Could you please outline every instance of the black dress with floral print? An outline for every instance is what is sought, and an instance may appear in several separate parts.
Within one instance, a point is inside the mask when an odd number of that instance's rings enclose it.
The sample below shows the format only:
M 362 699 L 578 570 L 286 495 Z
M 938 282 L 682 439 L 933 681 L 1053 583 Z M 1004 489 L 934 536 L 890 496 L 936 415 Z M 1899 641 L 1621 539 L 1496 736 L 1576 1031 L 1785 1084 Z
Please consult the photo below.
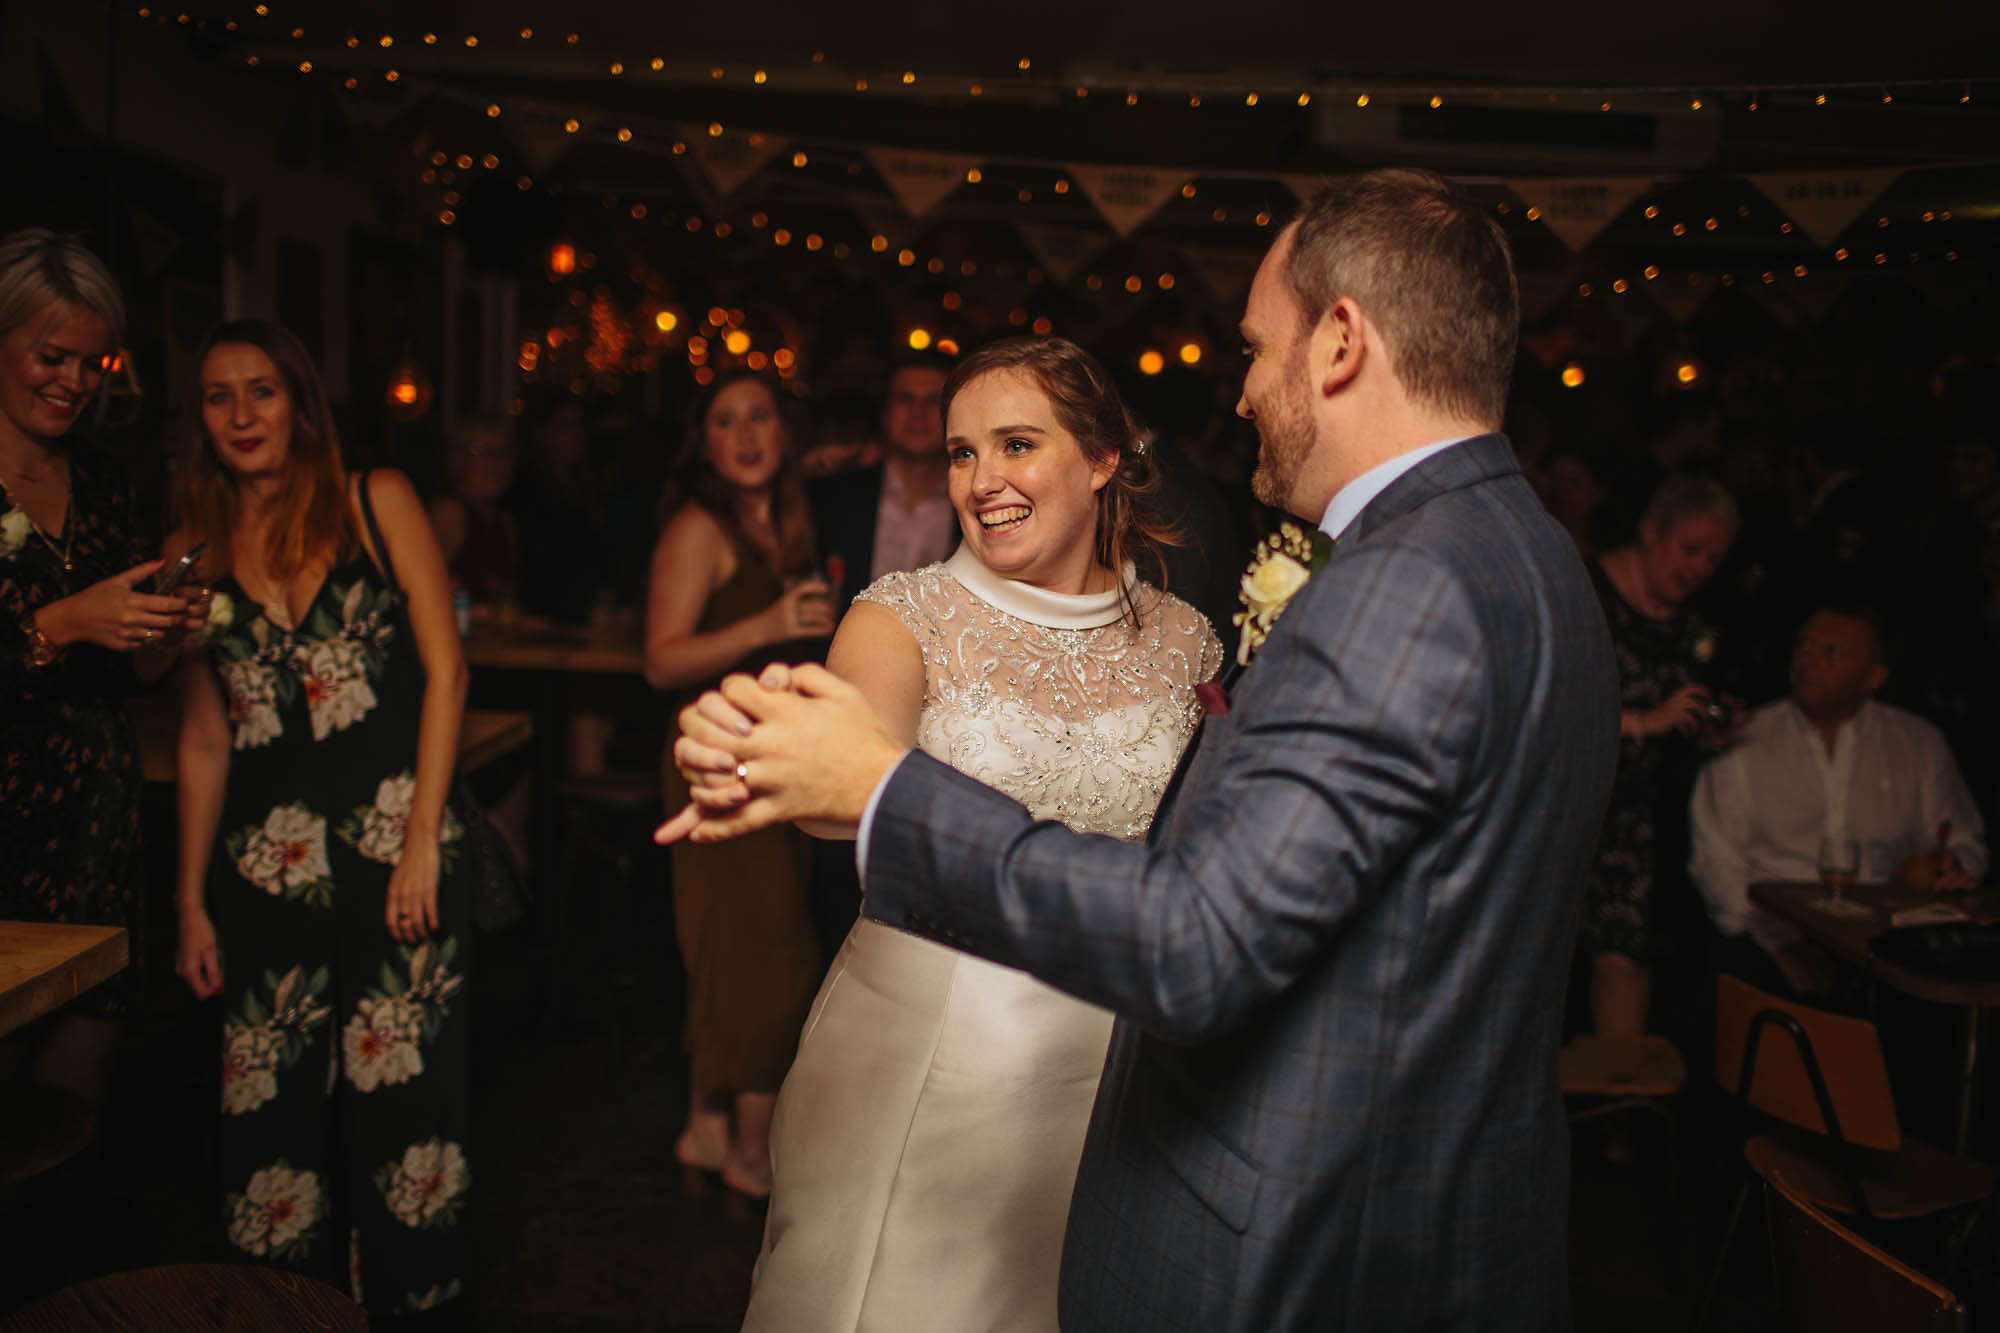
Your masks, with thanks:
M 218 580 L 206 645 L 227 705 L 233 750 L 208 889 L 226 979 L 222 1098 L 227 1239 L 240 1253 L 344 1282 L 357 1302 L 381 1313 L 431 1308 L 461 1294 L 466 1255 L 468 903 L 451 873 L 463 827 L 448 812 L 442 832 L 441 929 L 422 945 L 401 944 L 384 927 L 387 882 L 400 855 L 413 789 L 425 675 L 402 603 L 389 579 L 364 552 L 333 567 L 295 628 L 248 598 L 234 578 Z
M 1685 883 L 1687 809 L 1697 757 L 1695 747 L 1676 732 L 1623 743 L 1587 892 L 1580 937 L 1584 954 L 1619 953 L 1644 964 L 1655 961 L 1660 942 L 1655 928 L 1660 888 Z M 1688 683 L 1705 683 L 1702 671 L 1716 648 L 1714 632 L 1686 606 L 1665 622 L 1642 616 L 1624 599 L 1598 562 L 1591 561 L 1590 572 L 1610 629 L 1619 673 L 1621 710 L 1652 710 Z
M 131 515 L 130 499 L 108 460 L 74 449 L 69 456 L 71 501 L 62 532 L 43 539 L 0 484 L 0 685 L 8 702 L 0 715 L 0 919 L 126 926 L 136 947 L 141 933 L 134 928 L 141 901 L 139 839 L 142 778 L 134 733 L 122 700 L 139 686 L 129 656 L 85 642 L 70 645 L 55 663 L 33 666 L 22 621 L 35 611 L 124 571 L 143 560 Z M 127 1011 L 136 987 L 130 970 L 79 999 L 77 1011 L 102 1016 Z

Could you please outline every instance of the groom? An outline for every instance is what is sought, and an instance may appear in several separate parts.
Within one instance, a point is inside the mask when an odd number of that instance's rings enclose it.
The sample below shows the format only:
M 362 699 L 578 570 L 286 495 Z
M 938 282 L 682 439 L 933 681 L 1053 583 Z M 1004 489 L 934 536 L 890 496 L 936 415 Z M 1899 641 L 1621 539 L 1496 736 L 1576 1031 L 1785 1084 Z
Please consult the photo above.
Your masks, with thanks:
M 865 910 L 877 919 L 1025 971 L 1119 1014 L 1068 1218 L 1060 1300 L 1063 1330 L 1561 1330 L 1570 1325 L 1566 1267 L 1567 1134 L 1556 1077 L 1560 1017 L 1585 868 L 1599 827 L 1617 746 L 1615 665 L 1597 603 L 1568 538 L 1538 505 L 1499 426 L 1514 356 L 1518 312 L 1512 265 L 1500 232 L 1458 188 L 1427 172 L 1382 170 L 1315 197 L 1262 261 L 1241 326 L 1251 359 L 1238 409 L 1260 432 L 1257 493 L 1336 537 L 1330 561 L 1294 594 L 1222 711 L 1211 714 L 1144 847 L 1037 823 L 1016 803 L 886 736 L 852 688 L 812 666 L 791 671 L 789 693 L 738 676 L 683 714 L 677 762 L 702 780 L 706 812 L 686 811 L 660 833 L 713 839 L 786 818 L 860 820 Z

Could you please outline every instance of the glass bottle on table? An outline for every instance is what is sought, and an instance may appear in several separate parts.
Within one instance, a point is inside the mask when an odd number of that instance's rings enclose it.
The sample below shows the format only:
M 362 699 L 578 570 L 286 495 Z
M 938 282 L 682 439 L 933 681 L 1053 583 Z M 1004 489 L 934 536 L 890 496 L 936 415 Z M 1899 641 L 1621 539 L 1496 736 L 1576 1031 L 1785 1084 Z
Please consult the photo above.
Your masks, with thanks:
M 1818 905 L 1822 911 L 1835 916 L 1849 917 L 1867 914 L 1871 909 L 1844 896 L 1857 882 L 1859 868 L 1860 846 L 1856 839 L 1845 834 L 1828 833 L 1820 839 L 1818 854 L 1819 879 L 1828 892 Z

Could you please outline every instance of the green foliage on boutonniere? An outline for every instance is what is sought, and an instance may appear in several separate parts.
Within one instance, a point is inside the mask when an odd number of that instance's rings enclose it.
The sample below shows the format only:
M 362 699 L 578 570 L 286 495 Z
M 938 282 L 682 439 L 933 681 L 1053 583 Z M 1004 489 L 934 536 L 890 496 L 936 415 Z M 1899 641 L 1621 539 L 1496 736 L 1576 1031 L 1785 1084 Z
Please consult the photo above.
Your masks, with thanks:
M 1262 646 L 1273 624 L 1295 594 L 1330 557 L 1334 543 L 1324 531 L 1314 527 L 1309 533 L 1287 521 L 1261 542 L 1240 583 L 1240 599 L 1244 609 L 1236 613 L 1232 621 L 1242 629 L 1237 656 L 1239 664 L 1247 665 L 1255 651 Z

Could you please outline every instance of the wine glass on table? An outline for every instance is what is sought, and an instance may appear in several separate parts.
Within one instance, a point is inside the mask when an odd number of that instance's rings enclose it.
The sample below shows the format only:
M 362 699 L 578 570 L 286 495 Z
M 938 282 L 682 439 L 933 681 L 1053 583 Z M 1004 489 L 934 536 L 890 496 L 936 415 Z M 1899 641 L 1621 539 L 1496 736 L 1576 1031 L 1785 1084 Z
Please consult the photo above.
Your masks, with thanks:
M 1818 905 L 1822 911 L 1834 916 L 1849 917 L 1864 915 L 1873 909 L 1843 896 L 1856 885 L 1858 877 L 1860 850 L 1858 840 L 1843 834 L 1828 834 L 1820 839 L 1818 854 L 1819 879 L 1828 892 Z

